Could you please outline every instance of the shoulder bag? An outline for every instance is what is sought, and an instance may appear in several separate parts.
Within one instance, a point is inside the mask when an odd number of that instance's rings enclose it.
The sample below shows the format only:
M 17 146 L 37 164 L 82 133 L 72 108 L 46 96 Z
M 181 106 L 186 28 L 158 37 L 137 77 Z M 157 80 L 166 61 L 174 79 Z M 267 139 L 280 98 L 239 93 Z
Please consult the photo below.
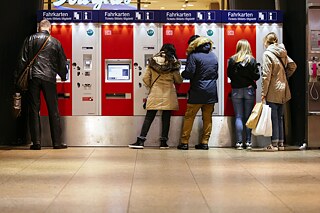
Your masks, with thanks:
M 27 91 L 28 89 L 28 83 L 31 76 L 31 71 L 32 65 L 34 61 L 38 55 L 44 47 L 48 41 L 50 37 L 49 35 L 48 37 L 37 53 L 29 63 L 23 71 L 19 77 L 17 81 L 17 86 L 19 89 L 23 91 Z

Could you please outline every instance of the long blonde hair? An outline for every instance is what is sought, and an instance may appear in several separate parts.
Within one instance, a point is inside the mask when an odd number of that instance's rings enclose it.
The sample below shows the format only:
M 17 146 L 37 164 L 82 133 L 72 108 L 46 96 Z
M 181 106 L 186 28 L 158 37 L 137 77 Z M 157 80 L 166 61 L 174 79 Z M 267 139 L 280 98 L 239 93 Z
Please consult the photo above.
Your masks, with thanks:
M 235 62 L 240 62 L 244 60 L 249 56 L 252 56 L 252 53 L 251 48 L 249 43 L 246 39 L 242 39 L 238 41 L 236 47 L 236 53 L 233 57 L 235 60 Z

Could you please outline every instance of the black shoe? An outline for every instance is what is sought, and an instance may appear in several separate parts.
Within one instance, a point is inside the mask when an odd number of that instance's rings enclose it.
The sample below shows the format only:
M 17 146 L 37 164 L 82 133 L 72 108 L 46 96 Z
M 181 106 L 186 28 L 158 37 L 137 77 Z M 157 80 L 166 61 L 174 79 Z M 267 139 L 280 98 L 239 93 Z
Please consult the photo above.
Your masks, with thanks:
M 30 146 L 30 150 L 41 150 L 41 144 L 33 144 Z
M 195 149 L 209 150 L 207 149 L 209 149 L 208 144 L 200 144 L 202 143 L 195 145 Z
M 178 145 L 177 148 L 177 149 L 184 150 L 188 150 L 188 144 L 182 144 L 182 143 Z
M 160 148 L 161 149 L 169 149 L 169 146 L 168 146 L 166 141 L 161 141 Z
M 53 149 L 67 149 L 68 148 L 67 144 L 59 144 L 61 145 L 57 145 L 53 146 Z
M 144 141 L 138 139 L 137 142 L 136 142 L 127 146 L 129 146 L 129 148 L 139 149 L 143 149 L 144 147 Z

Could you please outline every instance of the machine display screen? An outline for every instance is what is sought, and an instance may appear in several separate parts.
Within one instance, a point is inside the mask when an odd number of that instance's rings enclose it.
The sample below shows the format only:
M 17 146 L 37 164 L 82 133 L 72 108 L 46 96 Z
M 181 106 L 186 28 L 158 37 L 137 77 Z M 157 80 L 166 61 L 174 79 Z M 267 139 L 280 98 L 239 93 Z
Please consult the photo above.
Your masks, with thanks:
M 107 67 L 107 76 L 106 74 L 107 79 L 105 80 L 112 81 L 126 81 L 130 80 L 130 65 L 128 64 L 108 64 Z

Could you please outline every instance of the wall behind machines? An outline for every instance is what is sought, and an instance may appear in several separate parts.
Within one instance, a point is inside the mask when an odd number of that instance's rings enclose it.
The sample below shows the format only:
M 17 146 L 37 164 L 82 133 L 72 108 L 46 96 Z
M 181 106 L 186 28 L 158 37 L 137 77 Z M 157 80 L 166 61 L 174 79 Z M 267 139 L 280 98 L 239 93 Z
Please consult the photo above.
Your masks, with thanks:
M 0 97 L 1 101 L 0 108 L 0 116 L 1 120 L 0 125 L 0 145 L 5 145 L 26 144 L 28 139 L 26 135 L 26 113 L 24 112 L 23 116 L 17 120 L 12 117 L 12 96 L 14 91 L 13 84 L 13 73 L 16 67 L 17 59 L 19 53 L 24 40 L 29 35 L 36 32 L 36 11 L 41 9 L 41 1 L 37 0 L 31 2 L 27 4 L 22 0 L 15 1 L 5 1 L 1 3 L 2 10 L 1 13 L 1 23 L 3 31 L 0 36 L 0 62 L 1 66 L 0 71 Z
M 136 11 L 124 11 L 120 12 L 108 11 L 39 11 L 39 20 L 46 18 L 55 22 L 55 35 L 61 38 L 64 49 L 69 50 L 71 41 L 71 51 L 67 51 L 67 56 L 70 61 L 71 67 L 69 82 L 58 82 L 58 89 L 62 95 L 59 104 L 60 109 L 72 109 L 62 115 L 64 140 L 71 146 L 124 146 L 133 142 L 140 132 L 146 111 L 142 107 L 148 92 L 143 84 L 142 79 L 149 58 L 160 50 L 161 46 L 165 43 L 173 43 L 176 47 L 179 60 L 185 65 L 187 42 L 190 36 L 196 34 L 208 37 L 213 40 L 214 44 L 213 50 L 219 59 L 219 70 L 218 89 L 219 101 L 214 107 L 212 136 L 208 144 L 217 147 L 228 147 L 233 146 L 234 138 L 234 124 L 232 104 L 229 98 L 231 87 L 226 75 L 227 61 L 229 57 L 235 53 L 236 42 L 241 38 L 247 38 L 251 43 L 254 55 L 262 55 L 263 46 L 261 38 L 271 30 L 276 31 L 282 38 L 282 13 L 278 11 Z M 176 146 L 179 141 L 187 100 L 187 93 L 191 83 L 186 79 L 181 85 L 176 85 L 180 109 L 174 112 L 171 122 L 172 126 L 169 137 L 170 146 Z M 161 127 L 161 117 L 157 116 L 150 130 L 146 146 L 158 146 Z M 201 111 L 195 119 L 194 126 L 190 141 L 191 146 L 198 143 L 202 126 Z M 44 145 L 51 145 L 48 118 L 44 115 L 41 120 L 43 125 L 43 136 L 42 140 Z

